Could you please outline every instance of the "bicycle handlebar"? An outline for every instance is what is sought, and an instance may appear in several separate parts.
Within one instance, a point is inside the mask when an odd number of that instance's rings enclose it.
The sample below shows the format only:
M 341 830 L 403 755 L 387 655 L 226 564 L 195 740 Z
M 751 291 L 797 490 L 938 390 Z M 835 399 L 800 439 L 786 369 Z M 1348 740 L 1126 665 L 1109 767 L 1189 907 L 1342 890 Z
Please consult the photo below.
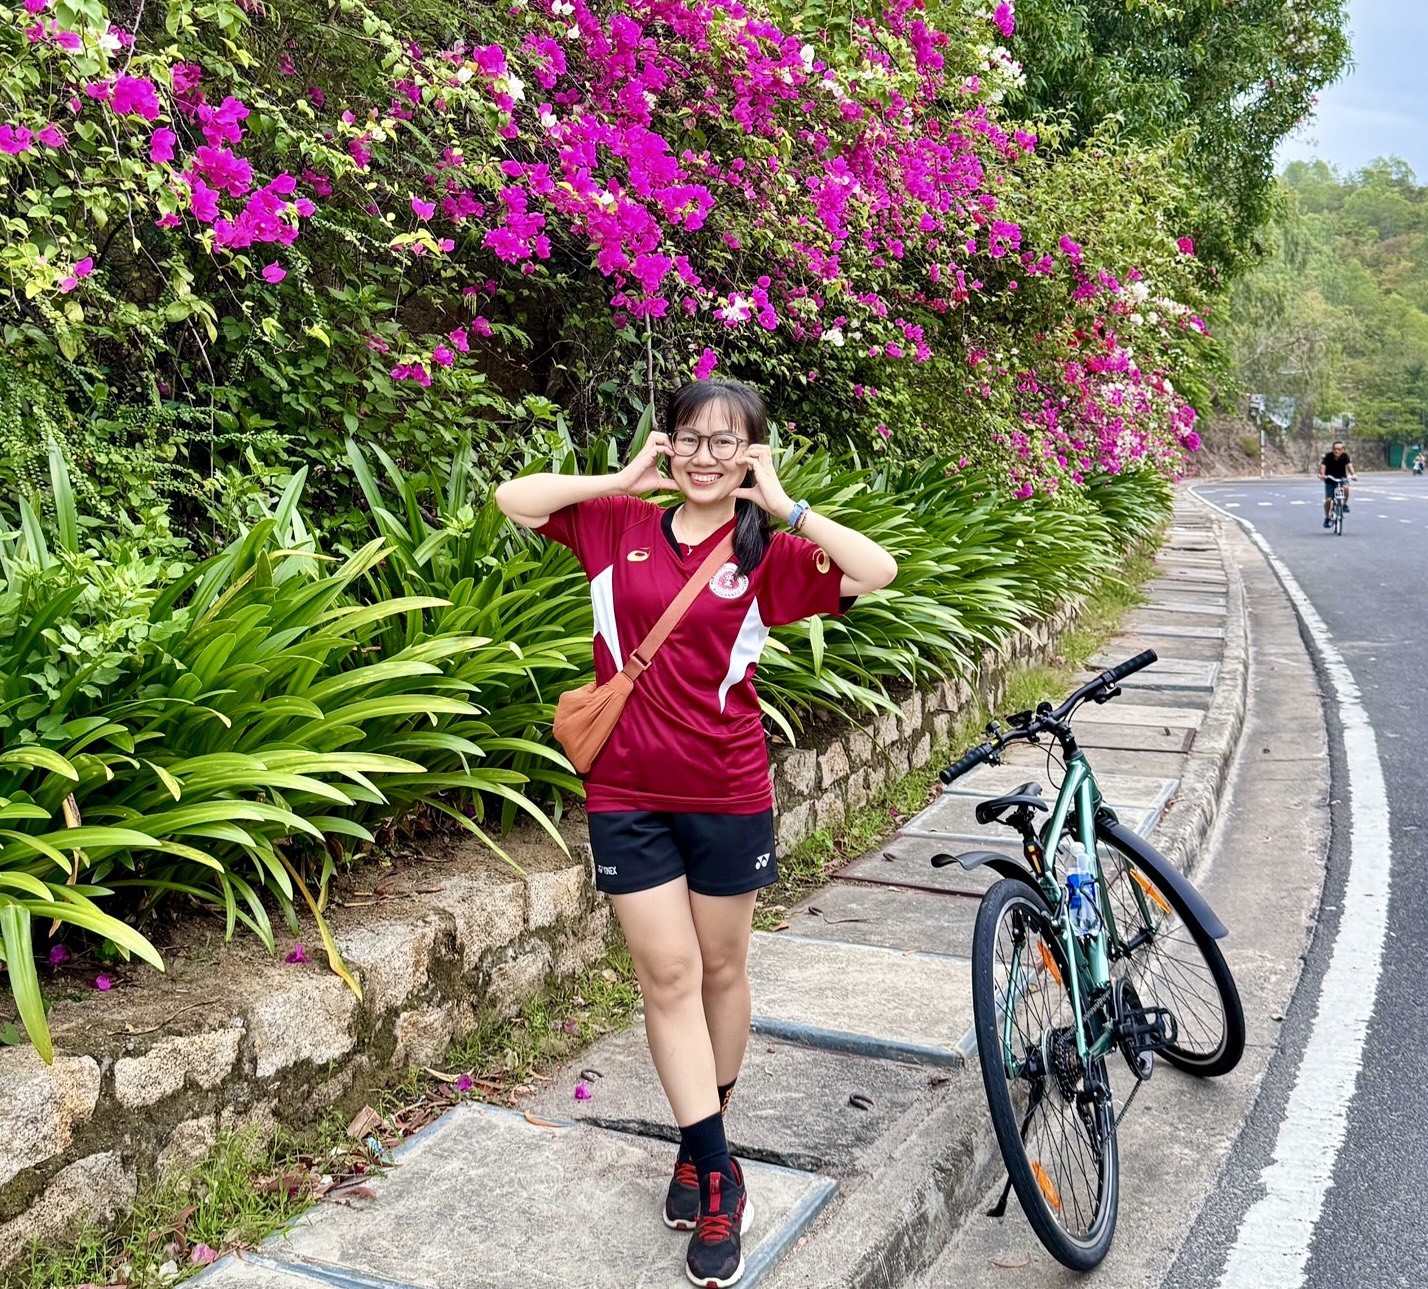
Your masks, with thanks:
M 1003 733 L 999 729 L 993 730 L 991 739 L 973 748 L 957 761 L 940 772 L 938 777 L 945 786 L 982 764 L 999 762 L 1000 751 L 1007 743 L 1032 739 L 1044 731 L 1064 725 L 1077 705 L 1089 699 L 1114 697 L 1120 681 L 1156 662 L 1158 656 L 1154 650 L 1145 651 L 1106 670 L 1077 690 L 1056 709 L 1044 710 L 1024 725 Z

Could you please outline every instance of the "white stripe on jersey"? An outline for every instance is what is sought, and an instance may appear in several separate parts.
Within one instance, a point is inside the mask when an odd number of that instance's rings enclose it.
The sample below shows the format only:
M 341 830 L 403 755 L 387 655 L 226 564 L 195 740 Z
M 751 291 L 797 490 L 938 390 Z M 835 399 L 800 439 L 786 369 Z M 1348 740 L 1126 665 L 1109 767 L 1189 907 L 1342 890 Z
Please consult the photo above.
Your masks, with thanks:
M 618 633 L 613 596 L 613 565 L 606 568 L 590 581 L 590 586 L 596 635 L 603 636 L 617 672 L 624 667 Z
M 751 602 L 741 625 L 731 653 L 729 669 L 719 689 L 719 709 L 723 713 L 729 689 L 743 680 L 749 665 L 759 661 L 769 634 L 769 629 L 764 623 L 759 613 L 757 596 Z

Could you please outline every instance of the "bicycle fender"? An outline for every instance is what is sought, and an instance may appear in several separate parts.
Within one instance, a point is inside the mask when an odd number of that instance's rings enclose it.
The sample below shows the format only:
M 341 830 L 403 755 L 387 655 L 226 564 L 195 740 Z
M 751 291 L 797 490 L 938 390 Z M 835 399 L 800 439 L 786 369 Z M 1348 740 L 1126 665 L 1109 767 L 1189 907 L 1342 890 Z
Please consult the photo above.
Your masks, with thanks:
M 935 865 L 939 859 L 948 862 L 955 860 L 967 872 L 983 866 L 991 867 L 1000 877 L 1018 881 L 1027 886 L 1046 904 L 1046 897 L 1032 871 L 1005 853 L 982 850 L 956 855 L 939 855 L 932 858 Z
M 1226 938 L 1228 931 L 1201 894 L 1179 871 L 1144 838 L 1118 821 L 1098 817 L 1096 824 L 1097 835 L 1115 844 L 1130 855 L 1159 882 L 1174 891 L 1183 906 L 1185 918 L 1195 921 L 1212 939 Z

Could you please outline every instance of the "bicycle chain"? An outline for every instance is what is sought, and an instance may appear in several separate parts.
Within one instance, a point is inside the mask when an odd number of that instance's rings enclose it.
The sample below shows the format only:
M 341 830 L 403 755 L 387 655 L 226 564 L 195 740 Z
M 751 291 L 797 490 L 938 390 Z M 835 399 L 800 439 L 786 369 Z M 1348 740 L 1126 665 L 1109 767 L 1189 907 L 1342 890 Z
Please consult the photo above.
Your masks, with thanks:
M 1116 1118 L 1115 1124 L 1118 1129 L 1145 1080 L 1137 1079 L 1134 1083 L 1130 1092 Z

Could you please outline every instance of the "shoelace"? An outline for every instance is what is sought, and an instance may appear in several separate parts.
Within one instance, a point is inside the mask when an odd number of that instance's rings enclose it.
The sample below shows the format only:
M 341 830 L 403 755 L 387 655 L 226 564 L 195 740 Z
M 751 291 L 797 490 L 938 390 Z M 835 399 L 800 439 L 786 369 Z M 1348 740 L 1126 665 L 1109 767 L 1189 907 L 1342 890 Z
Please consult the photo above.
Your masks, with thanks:
M 730 1215 L 718 1213 L 717 1214 L 703 1215 L 697 1220 L 696 1237 L 706 1244 L 715 1244 L 729 1239 L 732 1232 L 733 1221 Z
M 697 1188 L 699 1183 L 697 1168 L 691 1163 L 682 1163 L 677 1164 L 674 1176 L 676 1183 L 681 1186 L 692 1188 Z

